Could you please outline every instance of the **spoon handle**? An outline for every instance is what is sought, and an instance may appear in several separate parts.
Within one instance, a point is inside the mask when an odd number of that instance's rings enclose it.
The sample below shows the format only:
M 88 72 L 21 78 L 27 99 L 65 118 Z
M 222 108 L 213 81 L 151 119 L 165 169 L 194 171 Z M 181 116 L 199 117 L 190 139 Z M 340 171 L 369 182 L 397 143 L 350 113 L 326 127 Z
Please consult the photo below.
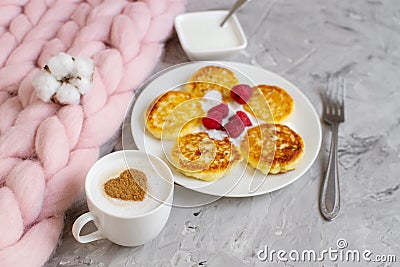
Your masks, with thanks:
M 222 27 L 229 18 L 244 4 L 251 1 L 252 0 L 237 0 L 236 2 L 229 11 L 229 12 L 222 22 L 221 21 L 220 27 Z

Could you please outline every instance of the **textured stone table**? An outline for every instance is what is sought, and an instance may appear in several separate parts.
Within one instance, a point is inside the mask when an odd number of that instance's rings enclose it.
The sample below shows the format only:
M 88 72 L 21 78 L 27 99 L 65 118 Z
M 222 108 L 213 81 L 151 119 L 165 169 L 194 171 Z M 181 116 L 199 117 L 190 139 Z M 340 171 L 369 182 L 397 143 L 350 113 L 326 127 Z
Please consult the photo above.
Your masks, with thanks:
M 71 235 L 72 220 L 88 209 L 81 201 L 68 214 L 62 242 L 46 266 L 164 266 L 324 266 L 399 266 L 400 259 L 400 100 L 400 2 L 396 0 L 362 0 L 346 1 L 288 0 L 282 1 L 268 0 L 254 0 L 237 14 L 249 39 L 249 46 L 244 52 L 235 56 L 232 60 L 252 64 L 273 71 L 297 85 L 311 101 L 320 115 L 322 109 L 320 94 L 326 87 L 327 75 L 339 72 L 347 81 L 346 123 L 340 126 L 339 148 L 342 203 L 341 212 L 336 220 L 329 222 L 323 221 L 318 209 L 319 190 L 328 155 L 330 131 L 328 127 L 323 124 L 323 142 L 319 156 L 309 171 L 294 183 L 278 191 L 261 196 L 237 199 L 223 198 L 209 205 L 192 209 L 174 208 L 166 226 L 160 235 L 151 242 L 135 248 L 120 247 L 104 240 L 84 245 L 77 243 Z M 346 263 L 328 260 L 316 263 L 288 261 L 262 262 L 257 257 L 257 252 L 267 245 L 269 249 L 291 251 L 337 249 L 337 241 L 342 238 L 348 242 L 348 249 L 363 251 L 370 250 L 375 255 L 396 255 L 398 263 Z M 187 61 L 175 35 L 166 46 L 165 54 L 157 69 Z M 234 1 L 193 1 L 188 2 L 187 11 L 215 9 L 228 9 Z M 188 190 L 181 189 L 176 191 L 176 197 L 184 197 Z

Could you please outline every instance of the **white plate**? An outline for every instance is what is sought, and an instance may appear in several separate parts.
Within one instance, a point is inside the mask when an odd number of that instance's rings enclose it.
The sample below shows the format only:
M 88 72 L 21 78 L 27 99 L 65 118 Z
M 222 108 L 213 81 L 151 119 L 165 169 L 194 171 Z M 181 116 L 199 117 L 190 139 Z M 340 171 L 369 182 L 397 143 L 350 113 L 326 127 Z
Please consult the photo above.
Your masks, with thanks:
M 150 152 L 168 162 L 162 144 L 160 140 L 155 138 L 145 129 L 144 120 L 144 112 L 149 104 L 162 93 L 172 89 L 176 89 L 187 81 L 192 74 L 201 67 L 208 65 L 215 65 L 225 67 L 233 70 L 241 83 L 245 83 L 250 85 L 263 84 L 277 85 L 285 89 L 293 97 L 295 104 L 294 112 L 285 124 L 297 132 L 304 138 L 305 150 L 303 157 L 295 170 L 282 174 L 266 176 L 259 171 L 255 171 L 243 161 L 227 174 L 214 182 L 206 182 L 186 177 L 180 173 L 170 164 L 172 170 L 175 177 L 175 182 L 185 187 L 199 192 L 217 196 L 240 197 L 254 196 L 267 193 L 281 188 L 293 182 L 303 175 L 310 167 L 318 155 L 321 143 L 321 129 L 320 120 L 315 110 L 310 102 L 301 91 L 288 81 L 276 74 L 261 68 L 241 63 L 215 61 L 211 62 L 192 62 L 171 67 L 151 77 L 139 90 L 132 110 L 131 125 L 133 137 L 138 149 Z

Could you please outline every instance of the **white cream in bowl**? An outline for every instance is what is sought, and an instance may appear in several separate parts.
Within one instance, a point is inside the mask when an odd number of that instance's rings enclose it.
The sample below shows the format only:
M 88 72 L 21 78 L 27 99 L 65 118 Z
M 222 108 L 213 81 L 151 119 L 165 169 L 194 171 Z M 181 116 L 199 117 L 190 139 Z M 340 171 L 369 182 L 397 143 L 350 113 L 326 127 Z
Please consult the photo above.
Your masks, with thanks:
M 208 11 L 187 13 L 177 16 L 175 20 L 175 28 L 183 49 L 191 61 L 192 60 L 210 60 L 223 59 L 243 49 L 247 46 L 247 40 L 239 21 L 234 14 L 222 27 L 220 25 L 222 21 L 228 13 L 228 11 L 220 10 L 222 11 Z

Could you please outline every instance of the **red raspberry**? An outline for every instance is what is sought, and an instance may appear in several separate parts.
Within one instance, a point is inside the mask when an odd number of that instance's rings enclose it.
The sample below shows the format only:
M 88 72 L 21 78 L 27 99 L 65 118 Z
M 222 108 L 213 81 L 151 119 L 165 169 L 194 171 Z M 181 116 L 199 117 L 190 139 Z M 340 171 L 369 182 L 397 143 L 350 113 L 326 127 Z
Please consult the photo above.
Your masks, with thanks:
M 237 111 L 236 114 L 240 119 L 244 125 L 245 126 L 247 127 L 252 126 L 252 123 L 246 113 L 242 111 Z
M 208 111 L 207 116 L 209 117 L 216 118 L 220 118 L 222 119 L 228 116 L 229 112 L 228 106 L 224 103 L 218 104 L 220 105 L 215 106 Z
M 231 97 L 238 103 L 241 104 L 245 104 L 250 98 L 252 96 L 253 90 L 250 86 L 243 84 L 238 84 L 233 87 L 230 92 Z
M 202 118 L 202 122 L 205 128 L 206 127 L 208 129 L 212 129 L 221 130 L 222 128 L 222 119 L 212 118 L 207 116 Z
M 226 131 L 231 138 L 235 138 L 239 136 L 244 130 L 244 125 L 240 118 L 236 115 L 232 115 L 234 116 L 230 117 L 228 123 L 226 123 L 224 127 Z

